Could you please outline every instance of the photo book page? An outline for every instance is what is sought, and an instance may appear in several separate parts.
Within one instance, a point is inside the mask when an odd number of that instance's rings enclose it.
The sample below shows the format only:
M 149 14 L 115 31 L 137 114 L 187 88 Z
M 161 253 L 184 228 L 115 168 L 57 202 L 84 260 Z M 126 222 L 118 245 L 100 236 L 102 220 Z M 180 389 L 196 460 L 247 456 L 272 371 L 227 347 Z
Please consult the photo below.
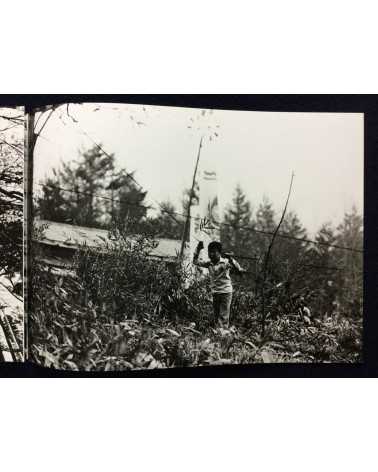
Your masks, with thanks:
M 28 153 L 28 175 L 33 217 L 30 228 L 30 275 L 28 301 L 28 359 L 41 366 L 61 370 L 94 372 L 258 364 L 355 364 L 363 362 L 363 225 L 364 115 L 360 113 L 267 112 L 113 103 L 68 103 L 42 107 L 27 114 L 27 127 L 34 129 L 33 152 Z M 20 272 L 13 268 L 11 280 L 19 280 Z M 17 150 L 1 148 L 17 157 Z

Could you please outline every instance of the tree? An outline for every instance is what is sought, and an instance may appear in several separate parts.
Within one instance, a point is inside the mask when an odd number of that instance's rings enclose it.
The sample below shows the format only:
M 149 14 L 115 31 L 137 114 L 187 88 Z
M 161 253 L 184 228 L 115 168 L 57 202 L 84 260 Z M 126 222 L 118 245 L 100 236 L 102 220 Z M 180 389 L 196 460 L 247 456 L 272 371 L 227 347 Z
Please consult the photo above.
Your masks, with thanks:
M 183 217 L 179 216 L 176 211 L 175 206 L 169 201 L 161 202 L 159 215 L 157 217 L 154 222 L 158 228 L 158 235 L 162 237 L 174 239 L 181 239 L 184 225 L 182 219 Z
M 224 217 L 224 223 L 222 226 L 222 232 L 221 237 L 224 245 L 227 249 L 238 253 L 247 255 L 251 245 L 251 233 L 245 228 L 252 228 L 252 214 L 251 205 L 242 189 L 240 185 L 238 184 L 235 189 L 232 204 L 227 207 Z
M 350 213 L 345 213 L 343 221 L 337 228 L 336 244 L 342 247 L 350 248 L 352 250 L 345 250 L 337 249 L 336 261 L 342 270 L 339 272 L 338 283 L 338 290 L 341 307 L 345 312 L 352 316 L 360 316 L 362 312 L 363 278 L 363 218 L 357 211 L 354 205 Z
M 114 154 L 107 154 L 102 151 L 100 146 L 96 145 L 90 149 L 80 153 L 78 160 L 62 164 L 61 169 L 53 169 L 53 175 L 49 177 L 43 185 L 42 194 L 38 199 L 38 210 L 41 218 L 54 221 L 63 222 L 92 227 L 108 227 L 113 223 L 125 223 L 125 220 L 139 221 L 146 216 L 147 207 L 144 203 L 147 192 L 142 191 L 134 181 L 133 173 L 129 174 L 124 168 L 116 171 Z
M 260 202 L 256 215 L 256 229 L 260 231 L 273 232 L 276 226 L 275 219 L 275 213 L 273 209 L 273 205 L 265 195 L 261 204 Z
M 78 186 L 82 194 L 80 198 L 82 198 L 80 215 L 81 224 L 88 226 L 94 226 L 100 222 L 104 214 L 104 201 L 96 197 L 102 193 L 105 188 L 106 182 L 114 170 L 114 154 L 110 155 L 104 154 L 99 147 L 95 146 L 81 154 L 81 159 L 78 163 L 75 174 L 75 182 Z
M 96 196 L 102 195 L 108 178 L 114 167 L 114 155 L 106 156 L 97 146 L 81 153 L 78 160 L 63 164 L 59 170 L 53 169 L 53 175 L 47 179 L 43 187 L 42 196 L 38 198 L 39 215 L 44 219 L 61 222 L 66 222 L 86 226 L 99 226 L 106 210 L 103 200 Z
M 252 246 L 257 257 L 260 263 L 264 260 L 272 235 L 276 227 L 275 218 L 275 213 L 273 207 L 273 205 L 265 195 L 262 201 L 259 205 L 256 214 L 255 221 L 253 221 L 253 226 L 256 231 L 252 236 Z
M 0 274 L 5 274 L 9 276 L 22 272 L 22 250 L 23 216 L 23 117 L 18 110 L 1 108 L 0 111 L 0 251 L 1 255 Z
M 252 210 L 251 205 L 242 189 L 238 184 L 235 189 L 231 205 L 227 205 L 221 228 L 221 240 L 225 251 L 232 252 L 238 258 L 244 269 L 248 272 L 248 276 L 241 277 L 238 282 L 249 289 L 254 286 L 256 273 L 256 252 L 253 244 L 254 238 L 254 233 L 250 231 L 255 225 L 252 216 Z
M 306 277 L 306 271 L 304 267 L 306 260 L 306 243 L 299 240 L 307 238 L 307 233 L 299 219 L 298 215 L 293 210 L 286 213 L 279 231 L 279 235 L 281 234 L 288 237 L 277 237 L 272 253 L 271 276 L 276 283 L 285 281 L 288 294 L 298 289 L 303 285 L 303 281 Z
M 147 193 L 143 191 L 136 185 L 134 177 L 134 172 L 128 173 L 123 169 L 117 173 L 113 175 L 111 180 L 106 189 L 111 191 L 111 209 L 110 213 L 112 221 L 123 222 L 127 220 L 136 223 L 146 216 L 148 206 L 144 203 Z
M 49 177 L 47 178 L 43 187 L 43 196 L 37 198 L 37 202 L 38 212 L 42 218 L 52 221 L 61 222 L 72 222 L 74 218 L 72 217 L 73 208 L 70 209 L 67 199 L 68 196 L 61 188 L 63 184 L 55 168 L 53 170 L 53 177 Z M 70 196 L 73 197 L 74 193 Z
M 328 222 L 322 225 L 315 237 L 316 244 L 310 246 L 306 252 L 306 260 L 308 265 L 308 269 L 305 273 L 308 287 L 312 290 L 315 295 L 313 302 L 312 300 L 313 309 L 319 314 L 331 313 L 333 309 L 337 294 L 337 280 L 338 276 L 337 265 L 337 261 L 335 257 L 335 250 L 331 245 L 336 244 L 336 237 L 335 230 L 330 222 Z

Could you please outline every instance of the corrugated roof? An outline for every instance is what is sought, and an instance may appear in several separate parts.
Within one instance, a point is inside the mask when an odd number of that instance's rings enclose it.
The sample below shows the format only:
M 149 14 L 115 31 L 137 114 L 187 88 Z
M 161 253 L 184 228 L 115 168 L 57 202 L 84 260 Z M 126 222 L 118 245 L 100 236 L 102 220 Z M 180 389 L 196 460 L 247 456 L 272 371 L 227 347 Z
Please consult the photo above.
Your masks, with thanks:
M 107 242 L 111 241 L 108 230 L 76 226 L 64 223 L 60 223 L 44 220 L 35 220 L 37 225 L 44 228 L 43 237 L 39 242 L 49 245 L 74 249 L 85 244 L 90 247 L 97 247 Z M 171 258 L 176 257 L 180 251 L 181 241 L 172 239 L 162 238 L 157 238 L 158 246 L 151 250 L 151 255 L 158 257 L 167 257 Z

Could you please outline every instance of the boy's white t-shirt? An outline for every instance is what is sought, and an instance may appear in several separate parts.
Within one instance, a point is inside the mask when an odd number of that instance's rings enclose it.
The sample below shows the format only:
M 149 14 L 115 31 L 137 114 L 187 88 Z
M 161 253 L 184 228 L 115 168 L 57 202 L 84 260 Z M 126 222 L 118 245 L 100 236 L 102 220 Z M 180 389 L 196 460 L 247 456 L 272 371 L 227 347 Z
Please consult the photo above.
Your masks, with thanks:
M 228 259 L 222 258 L 216 263 L 212 263 L 209 259 L 209 261 L 202 261 L 194 260 L 194 264 L 200 267 L 206 268 L 209 270 L 210 282 L 212 293 L 232 293 L 233 289 L 232 286 L 232 282 L 230 276 L 230 270 L 232 266 Z M 233 261 L 233 265 L 238 269 L 238 263 L 235 261 Z

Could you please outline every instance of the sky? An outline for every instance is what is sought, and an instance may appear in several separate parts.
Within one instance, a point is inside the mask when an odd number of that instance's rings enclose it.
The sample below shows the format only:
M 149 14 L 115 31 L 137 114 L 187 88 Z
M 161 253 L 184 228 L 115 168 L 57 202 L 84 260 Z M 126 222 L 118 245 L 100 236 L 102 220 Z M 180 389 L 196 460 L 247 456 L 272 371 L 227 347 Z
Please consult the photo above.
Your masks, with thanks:
M 116 104 L 70 104 L 68 117 L 66 107 L 61 107 L 54 112 L 44 128 L 35 150 L 34 182 L 42 182 L 61 162 L 76 159 L 79 151 L 93 146 L 93 141 L 100 143 L 106 152 L 115 154 L 117 165 L 135 173 L 135 178 L 147 192 L 147 201 L 156 207 L 156 202 L 169 200 L 181 211 L 182 190 L 191 186 L 200 139 L 204 136 L 200 159 L 200 167 L 215 167 L 218 175 L 218 194 L 221 211 L 231 202 L 236 185 L 240 184 L 255 211 L 265 195 L 270 199 L 278 215 L 284 207 L 292 172 L 295 176 L 288 209 L 295 211 L 311 236 L 324 224 L 331 221 L 335 226 L 342 221 L 343 215 L 355 205 L 359 213 L 363 213 L 363 114 L 323 113 L 290 113 L 213 110 L 204 110 L 187 108 Z M 46 118 L 44 114 L 37 124 L 37 131 Z

